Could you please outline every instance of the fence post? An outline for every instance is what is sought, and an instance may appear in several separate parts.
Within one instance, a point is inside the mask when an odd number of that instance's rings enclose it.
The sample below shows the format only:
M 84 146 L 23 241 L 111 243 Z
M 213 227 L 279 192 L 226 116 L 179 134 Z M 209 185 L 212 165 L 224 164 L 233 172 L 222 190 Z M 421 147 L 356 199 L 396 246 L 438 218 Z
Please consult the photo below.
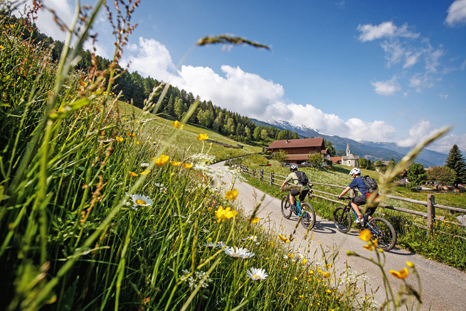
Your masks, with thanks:
M 428 193 L 427 202 L 427 235 L 430 236 L 431 236 L 435 218 L 435 195 L 429 194 Z
M 261 170 L 260 171 L 260 177 L 259 178 L 261 182 L 263 180 L 263 176 L 264 170 L 263 169 Z
M 274 181 L 274 174 L 272 171 L 271 176 L 271 185 L 273 185 Z

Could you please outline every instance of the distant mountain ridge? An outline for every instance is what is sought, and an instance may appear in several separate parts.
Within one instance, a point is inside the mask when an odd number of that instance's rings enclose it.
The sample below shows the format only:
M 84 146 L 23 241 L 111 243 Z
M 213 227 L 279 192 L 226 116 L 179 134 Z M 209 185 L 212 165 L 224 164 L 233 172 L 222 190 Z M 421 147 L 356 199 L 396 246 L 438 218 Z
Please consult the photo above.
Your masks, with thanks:
M 400 147 L 394 143 L 381 142 L 359 141 L 334 135 L 328 135 L 320 133 L 317 129 L 314 129 L 301 125 L 296 126 L 286 121 L 281 120 L 279 121 L 275 120 L 267 122 L 249 118 L 258 125 L 268 126 L 272 126 L 281 130 L 287 129 L 292 131 L 296 131 L 300 136 L 309 138 L 314 137 L 322 137 L 332 142 L 336 150 L 345 151 L 348 142 L 349 143 L 352 154 L 375 161 L 379 159 L 384 160 L 390 160 L 392 157 L 398 163 L 401 159 L 411 148 L 407 147 Z M 427 167 L 439 165 L 444 165 L 448 155 L 429 150 L 423 150 L 416 161 Z

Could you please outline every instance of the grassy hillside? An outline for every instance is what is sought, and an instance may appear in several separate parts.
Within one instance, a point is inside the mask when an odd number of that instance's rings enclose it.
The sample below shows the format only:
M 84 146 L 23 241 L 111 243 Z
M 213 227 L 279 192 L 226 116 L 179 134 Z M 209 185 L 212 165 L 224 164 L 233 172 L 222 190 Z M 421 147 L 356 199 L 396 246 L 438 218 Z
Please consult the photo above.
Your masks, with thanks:
M 123 102 L 119 102 L 120 116 L 124 125 L 124 129 L 130 131 L 138 126 L 138 123 L 143 123 L 142 128 L 145 134 L 144 139 L 149 141 L 163 144 L 173 130 L 172 120 L 164 118 L 159 115 L 154 115 L 150 113 L 144 113 L 144 111 L 138 108 Z M 202 133 L 207 134 L 210 139 L 237 146 L 238 142 L 209 129 L 195 125 L 186 124 L 181 131 L 178 132 L 176 139 L 176 148 L 181 152 L 188 152 L 188 154 L 200 153 L 204 145 L 197 143 L 196 136 Z M 216 156 L 216 161 L 219 161 L 250 153 L 254 153 L 262 151 L 261 147 L 253 146 L 242 143 L 243 149 L 226 148 L 216 144 L 205 143 L 204 150 L 210 150 L 209 153 Z

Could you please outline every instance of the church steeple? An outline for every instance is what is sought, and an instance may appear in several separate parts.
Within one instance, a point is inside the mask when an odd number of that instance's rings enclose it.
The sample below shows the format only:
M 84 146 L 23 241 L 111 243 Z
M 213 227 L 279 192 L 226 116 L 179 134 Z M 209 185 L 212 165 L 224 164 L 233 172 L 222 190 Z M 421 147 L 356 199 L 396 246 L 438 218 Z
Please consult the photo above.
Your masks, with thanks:
M 346 154 L 346 156 L 350 156 L 351 155 L 350 146 L 349 148 L 349 143 L 347 143 Z

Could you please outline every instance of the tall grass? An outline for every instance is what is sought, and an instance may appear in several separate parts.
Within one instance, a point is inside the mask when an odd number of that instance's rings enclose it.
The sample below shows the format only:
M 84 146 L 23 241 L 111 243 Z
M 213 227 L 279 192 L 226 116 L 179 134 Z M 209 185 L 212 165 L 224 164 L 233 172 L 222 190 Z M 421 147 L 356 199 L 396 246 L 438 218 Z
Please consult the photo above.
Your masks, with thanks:
M 179 148 L 182 130 L 169 126 L 146 127 L 150 115 L 132 118 L 122 117 L 117 95 L 112 95 L 112 78 L 116 75 L 114 63 L 104 72 L 73 72 L 73 62 L 103 1 L 98 1 L 96 8 L 86 17 L 77 10 L 59 64 L 50 62 L 50 50 L 18 38 L 25 24 L 10 25 L 6 16 L 0 19 L 0 72 L 2 81 L 0 113 L 0 170 L 2 177 L 0 183 L 0 258 L 4 289 L 0 294 L 0 303 L 8 310 L 232 310 L 249 309 L 272 310 L 336 310 L 371 309 L 371 299 L 358 299 L 362 293 L 348 270 L 343 272 L 348 281 L 332 267 L 334 258 L 317 259 L 291 254 L 292 247 L 264 228 L 264 219 L 253 225 L 234 202 L 225 198 L 225 185 L 214 184 L 210 178 L 215 172 L 207 169 L 213 148 L 196 139 L 194 144 L 197 154 Z M 118 16 L 118 34 L 131 32 L 134 27 L 128 23 L 135 4 L 130 2 L 126 8 L 121 7 Z M 224 250 L 236 251 L 222 246 L 246 248 L 253 257 L 236 259 Z M 67 48 L 78 27 L 85 31 L 72 50 Z M 119 35 L 114 61 L 118 60 L 125 38 Z M 238 215 L 231 213 L 222 218 L 220 206 L 232 208 Z M 251 268 L 264 269 L 268 276 L 253 271 L 248 275 Z M 313 249 L 303 247 L 303 256 L 311 253 Z

